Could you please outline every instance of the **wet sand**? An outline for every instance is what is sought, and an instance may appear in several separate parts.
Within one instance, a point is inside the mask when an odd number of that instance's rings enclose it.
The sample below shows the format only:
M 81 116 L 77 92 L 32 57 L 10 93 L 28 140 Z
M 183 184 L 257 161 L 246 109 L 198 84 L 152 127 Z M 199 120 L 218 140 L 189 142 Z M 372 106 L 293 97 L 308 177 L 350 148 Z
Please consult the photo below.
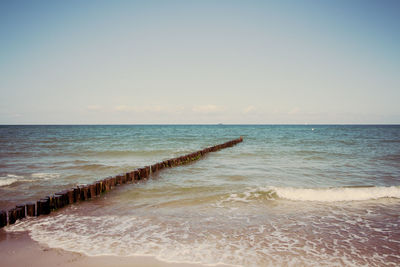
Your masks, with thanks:
M 115 256 L 99 256 L 91 257 L 78 253 L 71 252 L 60 249 L 54 249 L 38 243 L 30 238 L 28 232 L 20 232 L 10 233 L 0 230 L 0 266 L 27 267 L 33 267 L 54 266 L 67 267 L 71 266 L 78 267 L 84 266 L 89 267 L 104 267 L 108 266 L 123 267 L 134 266 L 132 267 L 169 266 L 192 267 L 200 267 L 205 265 L 196 264 L 176 263 L 168 263 L 160 261 L 152 257 L 140 256 L 121 257 Z

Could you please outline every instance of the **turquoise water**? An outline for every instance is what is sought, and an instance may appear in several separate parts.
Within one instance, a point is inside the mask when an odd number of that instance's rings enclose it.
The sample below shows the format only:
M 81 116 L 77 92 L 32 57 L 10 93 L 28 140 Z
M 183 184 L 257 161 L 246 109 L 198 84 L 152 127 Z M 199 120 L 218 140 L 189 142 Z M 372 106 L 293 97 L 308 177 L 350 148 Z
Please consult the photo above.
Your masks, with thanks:
M 307 265 L 368 266 L 396 265 L 400 264 L 400 218 L 398 214 L 400 207 L 400 126 L 300 125 L 210 125 L 196 126 L 125 125 L 121 126 L 0 126 L 0 209 L 8 209 L 19 203 L 34 200 L 62 189 L 89 182 L 181 155 L 243 136 L 245 141 L 234 147 L 210 154 L 196 163 L 159 172 L 146 183 L 124 186 L 98 199 L 72 206 L 48 216 L 27 220 L 5 229 L 11 231 L 28 230 L 33 239 L 51 246 L 92 255 L 150 255 L 166 261 L 195 262 L 206 264 L 222 263 L 243 266 Z

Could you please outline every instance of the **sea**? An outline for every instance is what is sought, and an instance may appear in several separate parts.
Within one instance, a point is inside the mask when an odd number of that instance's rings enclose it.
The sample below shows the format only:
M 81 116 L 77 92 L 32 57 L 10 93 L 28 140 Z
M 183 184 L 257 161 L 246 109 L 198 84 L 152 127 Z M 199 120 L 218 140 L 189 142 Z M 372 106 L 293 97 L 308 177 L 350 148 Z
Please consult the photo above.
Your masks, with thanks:
M 32 239 L 47 246 L 80 253 L 90 256 L 106 255 L 127 256 L 151 256 L 166 262 L 200 263 L 205 265 L 258 266 L 400 266 L 400 125 L 66 125 L 4 126 L 0 128 L 0 209 L 8 210 L 18 204 L 37 200 L 50 194 L 182 155 L 243 136 L 244 141 L 238 145 L 212 153 L 193 163 L 163 170 L 153 174 L 144 182 L 123 185 L 95 199 L 71 205 L 45 216 L 24 219 L 0 230 L 7 232 L 27 231 Z

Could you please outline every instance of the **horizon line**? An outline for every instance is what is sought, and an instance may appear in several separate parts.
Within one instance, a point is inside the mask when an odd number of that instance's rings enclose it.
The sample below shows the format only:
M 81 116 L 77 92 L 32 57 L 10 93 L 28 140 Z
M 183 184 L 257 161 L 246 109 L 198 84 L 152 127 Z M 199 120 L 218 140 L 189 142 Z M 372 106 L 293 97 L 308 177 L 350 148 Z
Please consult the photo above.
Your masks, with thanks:
M 0 122 L 0 126 L 181 126 L 179 125 L 186 126 L 252 126 L 261 125 L 259 126 L 288 125 L 302 125 L 300 126 L 317 125 L 325 126 L 332 125 L 347 125 L 351 126 L 352 125 L 369 126 L 390 125 L 395 126 L 400 125 L 400 123 L 252 123 L 248 124 L 244 123 L 205 123 L 199 124 L 193 123 L 195 124 L 187 123 L 137 123 L 139 124 L 131 123 L 91 123 L 87 124 L 81 123 L 32 123 L 10 124 L 1 124 Z

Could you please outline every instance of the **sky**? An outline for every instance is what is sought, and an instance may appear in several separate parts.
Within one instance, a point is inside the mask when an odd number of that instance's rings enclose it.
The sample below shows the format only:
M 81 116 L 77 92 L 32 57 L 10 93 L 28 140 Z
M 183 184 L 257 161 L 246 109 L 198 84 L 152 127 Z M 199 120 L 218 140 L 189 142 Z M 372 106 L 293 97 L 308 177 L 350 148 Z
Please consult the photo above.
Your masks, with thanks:
M 295 1 L 166 1 L 44 1 L 0 0 L 0 124 L 291 124 L 400 124 L 400 1 L 377 0 Z

